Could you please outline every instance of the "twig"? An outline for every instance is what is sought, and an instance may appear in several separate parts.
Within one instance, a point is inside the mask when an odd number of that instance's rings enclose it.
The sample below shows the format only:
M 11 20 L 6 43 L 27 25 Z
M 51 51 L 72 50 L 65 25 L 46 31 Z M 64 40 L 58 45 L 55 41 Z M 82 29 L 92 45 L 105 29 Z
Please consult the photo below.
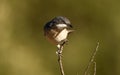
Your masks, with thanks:
M 91 57 L 86 69 L 85 70 L 84 75 L 87 75 L 88 72 L 90 67 L 94 60 L 96 54 L 98 50 L 99 44 L 99 43 L 98 41 L 96 48 Z M 94 75 L 96 74 L 96 70 L 93 71 L 95 71 Z M 96 63 L 95 62 L 95 67 L 96 67 Z M 95 69 L 96 69 L 96 68 L 95 68 Z
M 57 45 L 58 49 L 57 53 L 58 57 L 58 61 L 60 69 L 61 75 L 65 75 L 62 62 L 62 56 L 63 46 L 64 44 L 60 45 Z
M 96 62 L 94 62 L 94 71 L 93 75 L 96 75 Z

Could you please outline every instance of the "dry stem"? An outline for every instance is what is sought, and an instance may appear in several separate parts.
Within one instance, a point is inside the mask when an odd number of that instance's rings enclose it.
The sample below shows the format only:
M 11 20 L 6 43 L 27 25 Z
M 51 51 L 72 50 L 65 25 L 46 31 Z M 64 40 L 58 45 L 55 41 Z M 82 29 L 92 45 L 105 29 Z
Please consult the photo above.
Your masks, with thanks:
M 59 45 L 57 46 L 58 48 L 57 54 L 58 56 L 58 61 L 60 69 L 61 75 L 65 75 L 62 62 L 62 57 L 63 45 Z
M 96 75 L 96 62 L 94 62 L 94 74 L 92 75 Z
M 94 75 L 96 75 L 96 61 L 95 63 L 94 60 L 95 56 L 98 50 L 99 44 L 99 43 L 98 41 L 95 51 L 93 53 L 89 62 L 86 69 L 85 70 L 84 75 L 87 75 L 89 70 L 92 63 L 94 62 L 94 70 Z

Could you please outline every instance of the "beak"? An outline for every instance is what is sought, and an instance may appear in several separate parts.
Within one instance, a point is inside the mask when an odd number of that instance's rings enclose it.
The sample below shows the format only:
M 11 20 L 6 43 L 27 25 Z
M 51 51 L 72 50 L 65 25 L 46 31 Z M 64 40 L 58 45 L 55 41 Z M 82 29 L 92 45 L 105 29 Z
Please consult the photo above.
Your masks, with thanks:
M 68 30 L 68 33 L 71 33 L 75 31 L 76 30 Z

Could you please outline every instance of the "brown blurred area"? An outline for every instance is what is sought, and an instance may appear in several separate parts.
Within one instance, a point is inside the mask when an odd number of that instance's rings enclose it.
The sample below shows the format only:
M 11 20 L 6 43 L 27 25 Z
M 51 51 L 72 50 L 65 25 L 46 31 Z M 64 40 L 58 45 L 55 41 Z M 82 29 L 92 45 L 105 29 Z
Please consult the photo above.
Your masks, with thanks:
M 44 39 L 43 28 L 44 24 L 56 16 L 65 16 L 70 19 L 71 22 L 74 27 L 75 32 L 74 33 L 70 35 L 68 45 L 65 46 L 63 54 L 63 63 L 65 70 L 66 75 L 82 75 L 87 64 L 93 51 L 94 51 L 97 43 L 99 40 L 100 45 L 95 60 L 97 63 L 97 75 L 120 75 L 120 41 L 120 1 L 118 0 L 84 0 L 47 0 L 0 0 L 0 75 L 60 75 L 59 68 L 58 69 L 57 57 L 55 53 L 56 51 L 56 46 L 53 45 Z M 92 71 L 90 74 L 92 75 Z

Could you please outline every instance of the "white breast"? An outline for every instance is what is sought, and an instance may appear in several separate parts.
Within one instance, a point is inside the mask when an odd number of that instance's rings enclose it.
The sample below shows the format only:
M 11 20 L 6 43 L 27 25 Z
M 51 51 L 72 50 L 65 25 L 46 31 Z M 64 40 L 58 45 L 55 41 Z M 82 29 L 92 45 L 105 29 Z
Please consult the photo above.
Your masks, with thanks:
M 58 35 L 55 39 L 55 40 L 59 42 L 67 38 L 68 34 L 69 33 L 67 29 L 63 29 Z

